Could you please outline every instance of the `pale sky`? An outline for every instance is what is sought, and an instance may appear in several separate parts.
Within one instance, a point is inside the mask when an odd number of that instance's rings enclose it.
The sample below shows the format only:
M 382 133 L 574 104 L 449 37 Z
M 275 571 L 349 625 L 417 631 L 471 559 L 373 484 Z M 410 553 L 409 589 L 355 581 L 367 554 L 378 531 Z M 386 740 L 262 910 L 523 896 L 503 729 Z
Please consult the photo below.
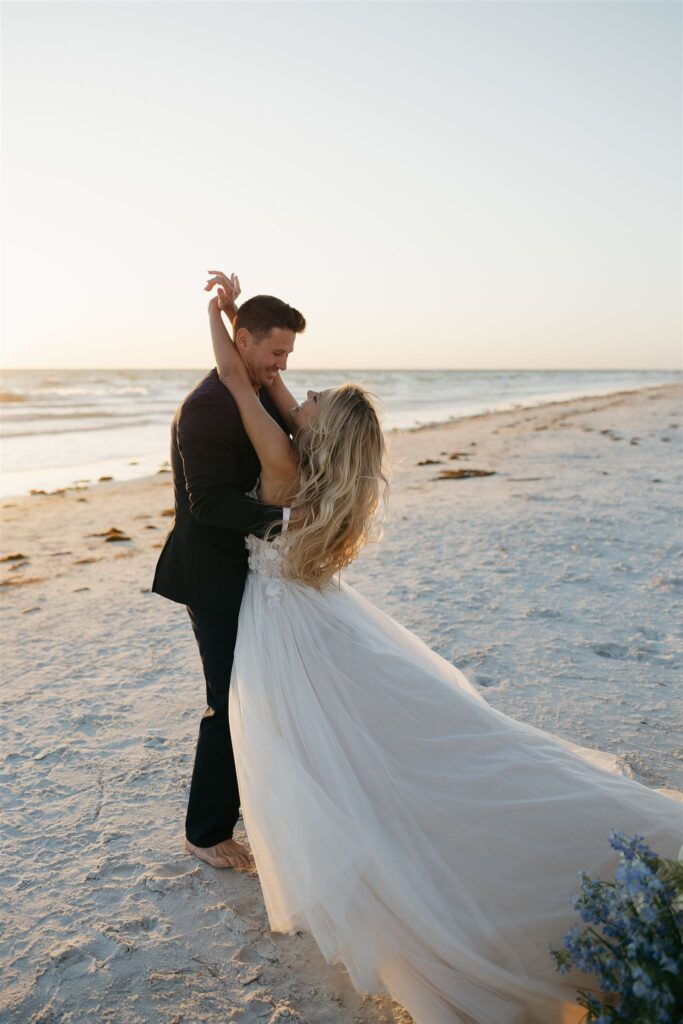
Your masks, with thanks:
M 210 267 L 239 273 L 244 295 L 273 293 L 301 310 L 309 321 L 290 361 L 291 368 L 675 368 L 681 364 L 681 6 L 676 2 L 616 0 L 429 2 L 94 2 L 2 4 L 3 358 L 4 367 L 201 367 L 211 362 L 204 284 Z

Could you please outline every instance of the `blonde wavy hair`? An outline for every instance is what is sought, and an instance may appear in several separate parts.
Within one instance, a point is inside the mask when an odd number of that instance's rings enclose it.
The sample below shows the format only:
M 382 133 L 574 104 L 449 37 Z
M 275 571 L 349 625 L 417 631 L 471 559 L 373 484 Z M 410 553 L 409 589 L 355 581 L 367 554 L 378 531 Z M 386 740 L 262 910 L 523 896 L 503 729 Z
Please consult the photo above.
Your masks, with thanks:
M 304 510 L 302 525 L 289 533 L 283 560 L 283 572 L 286 577 L 321 590 L 337 572 L 354 560 L 367 541 L 379 539 L 381 530 L 376 519 L 380 504 L 385 505 L 388 494 L 388 480 L 385 466 L 386 448 L 378 414 L 370 393 L 359 384 L 347 383 L 332 390 L 326 397 L 315 420 L 298 431 L 295 438 L 300 464 L 300 486 L 291 506 Z

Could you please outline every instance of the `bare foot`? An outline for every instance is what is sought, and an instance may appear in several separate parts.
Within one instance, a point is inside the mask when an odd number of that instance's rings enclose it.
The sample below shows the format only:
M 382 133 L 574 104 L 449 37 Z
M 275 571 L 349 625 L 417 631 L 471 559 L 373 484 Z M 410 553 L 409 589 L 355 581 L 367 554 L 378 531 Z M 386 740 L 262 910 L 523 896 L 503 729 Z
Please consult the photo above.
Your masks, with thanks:
M 212 866 L 219 868 L 254 868 L 253 856 L 247 848 L 232 838 L 206 848 L 195 846 L 185 838 L 185 849 Z

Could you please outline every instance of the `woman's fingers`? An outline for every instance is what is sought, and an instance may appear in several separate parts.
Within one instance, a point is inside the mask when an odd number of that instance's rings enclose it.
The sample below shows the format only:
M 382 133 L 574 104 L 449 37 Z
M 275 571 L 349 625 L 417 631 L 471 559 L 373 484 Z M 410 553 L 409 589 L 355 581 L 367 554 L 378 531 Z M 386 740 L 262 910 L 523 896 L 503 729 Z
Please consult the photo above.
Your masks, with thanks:
M 209 291 L 216 285 L 220 288 L 222 286 L 227 296 L 231 297 L 233 301 L 240 295 L 241 289 L 237 275 L 233 273 L 229 279 L 224 273 L 219 271 L 209 270 L 208 273 L 215 275 L 209 279 L 203 289 Z
M 224 273 L 216 270 L 209 270 L 208 273 L 216 276 L 216 278 L 222 281 L 226 285 L 230 286 L 230 281 Z
M 230 281 L 223 276 L 211 278 L 207 283 L 207 288 L 212 287 L 215 285 L 221 285 L 225 287 L 226 291 L 233 292 L 234 290 L 233 286 Z
M 229 278 L 225 273 L 215 270 L 209 270 L 208 274 L 216 275 L 216 279 L 221 280 L 224 285 L 229 288 L 235 288 L 239 291 L 239 280 L 236 274 L 232 273 Z

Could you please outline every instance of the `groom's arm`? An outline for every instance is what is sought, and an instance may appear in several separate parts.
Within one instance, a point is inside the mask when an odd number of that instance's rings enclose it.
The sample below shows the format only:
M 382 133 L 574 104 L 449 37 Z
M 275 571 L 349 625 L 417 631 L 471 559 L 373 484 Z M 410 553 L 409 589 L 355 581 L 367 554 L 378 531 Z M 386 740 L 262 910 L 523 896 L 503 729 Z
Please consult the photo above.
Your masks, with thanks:
M 234 486 L 237 454 L 229 439 L 215 437 L 215 428 L 207 419 L 219 411 L 210 409 L 195 412 L 190 423 L 187 416 L 180 416 L 177 435 L 178 449 L 182 460 L 191 513 L 194 519 L 202 525 L 221 528 L 245 534 L 252 533 L 262 537 L 272 524 L 274 534 L 282 531 L 283 509 L 277 506 L 267 505 L 246 496 Z

